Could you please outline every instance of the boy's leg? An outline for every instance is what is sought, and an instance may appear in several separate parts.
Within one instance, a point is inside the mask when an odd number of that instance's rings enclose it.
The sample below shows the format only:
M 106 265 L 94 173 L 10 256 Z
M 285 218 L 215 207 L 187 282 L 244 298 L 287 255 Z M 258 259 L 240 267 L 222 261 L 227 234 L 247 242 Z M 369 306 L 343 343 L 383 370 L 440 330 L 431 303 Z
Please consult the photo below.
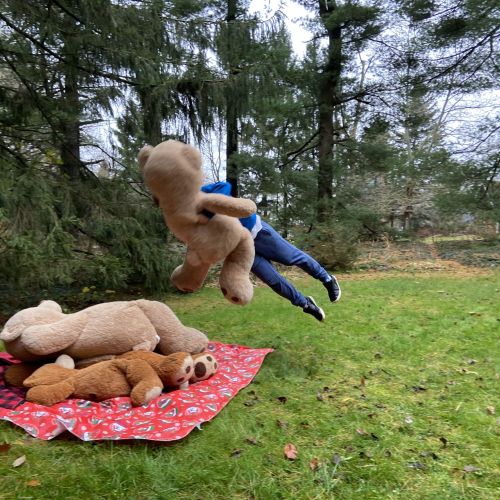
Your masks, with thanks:
M 325 269 L 314 259 L 306 253 L 300 250 L 293 245 L 276 232 L 268 223 L 262 220 L 262 228 L 257 235 L 254 241 L 256 253 L 271 261 L 274 261 L 289 266 L 297 266 L 316 279 L 320 280 L 323 284 L 331 280 L 331 277 Z
M 287 299 L 294 305 L 301 307 L 305 313 L 312 315 L 319 321 L 323 321 L 325 317 L 323 310 L 317 305 L 312 297 L 305 297 L 279 273 L 268 260 L 256 253 L 254 262 L 251 271 L 259 278 L 278 294 Z
M 266 284 L 278 294 L 291 302 L 294 306 L 304 307 L 307 303 L 307 299 L 277 271 L 271 263 L 265 258 L 260 255 L 256 254 L 251 271 Z

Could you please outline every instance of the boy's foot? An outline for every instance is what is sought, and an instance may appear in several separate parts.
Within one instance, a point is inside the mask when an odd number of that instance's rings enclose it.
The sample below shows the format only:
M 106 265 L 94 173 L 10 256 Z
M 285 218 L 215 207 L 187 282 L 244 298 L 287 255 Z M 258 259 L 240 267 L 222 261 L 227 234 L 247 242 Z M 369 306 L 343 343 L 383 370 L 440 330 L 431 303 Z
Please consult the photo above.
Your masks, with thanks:
M 331 275 L 331 280 L 323 284 L 327 290 L 331 302 L 338 302 L 341 297 L 341 290 L 338 282 L 335 276 Z
M 303 308 L 303 311 L 308 314 L 310 314 L 314 317 L 319 321 L 323 321 L 325 318 L 325 314 L 323 310 L 319 307 L 318 307 L 313 298 L 309 296 L 310 297 L 306 297 L 307 303 Z

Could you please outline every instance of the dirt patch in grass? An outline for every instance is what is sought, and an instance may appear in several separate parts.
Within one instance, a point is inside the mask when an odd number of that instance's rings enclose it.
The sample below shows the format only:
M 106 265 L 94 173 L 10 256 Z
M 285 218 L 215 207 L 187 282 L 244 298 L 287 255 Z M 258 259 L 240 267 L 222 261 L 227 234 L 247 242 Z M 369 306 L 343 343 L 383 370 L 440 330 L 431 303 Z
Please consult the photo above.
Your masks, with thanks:
M 489 274 L 493 268 L 497 268 L 500 261 L 500 245 L 496 243 L 490 243 L 479 241 L 422 241 L 392 242 L 376 242 L 363 245 L 360 258 L 357 263 L 355 272 L 348 274 L 356 279 L 373 277 L 381 278 L 380 272 L 394 274 L 401 273 L 416 272 L 430 275 L 436 272 L 453 275 L 459 277 L 485 275 Z

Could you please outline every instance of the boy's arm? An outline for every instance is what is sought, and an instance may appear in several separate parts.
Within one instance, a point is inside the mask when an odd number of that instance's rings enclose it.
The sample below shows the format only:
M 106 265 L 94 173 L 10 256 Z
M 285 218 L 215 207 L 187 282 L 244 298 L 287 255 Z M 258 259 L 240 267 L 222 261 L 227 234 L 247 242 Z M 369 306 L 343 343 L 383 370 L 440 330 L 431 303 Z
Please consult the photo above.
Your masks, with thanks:
M 224 195 L 216 194 L 204 194 L 201 198 L 198 208 L 201 213 L 204 209 L 210 212 L 229 216 L 239 218 L 247 217 L 255 213 L 257 209 L 256 205 L 252 200 L 240 198 L 235 198 Z

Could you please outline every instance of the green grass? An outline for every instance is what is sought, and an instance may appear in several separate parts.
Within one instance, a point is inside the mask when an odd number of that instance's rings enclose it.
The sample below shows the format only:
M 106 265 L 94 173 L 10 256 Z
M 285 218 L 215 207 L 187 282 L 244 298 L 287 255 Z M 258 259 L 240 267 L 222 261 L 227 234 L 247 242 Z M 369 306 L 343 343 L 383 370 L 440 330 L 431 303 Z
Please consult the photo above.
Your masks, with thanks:
M 499 448 L 498 349 L 500 322 L 500 274 L 494 272 L 476 277 L 408 274 L 399 276 L 387 274 L 368 281 L 352 276 L 344 278 L 342 302 L 329 305 L 324 289 L 310 278 L 295 282 L 301 290 L 314 296 L 327 313 L 327 320 L 320 324 L 265 288 L 258 288 L 253 302 L 243 309 L 226 303 L 217 289 L 207 289 L 190 296 L 174 295 L 166 299 L 183 322 L 206 331 L 213 340 L 277 349 L 266 359 L 254 382 L 239 394 L 214 420 L 178 443 L 114 442 L 85 443 L 68 437 L 41 443 L 6 422 L 0 423 L 0 441 L 12 446 L 0 452 L 0 498 L 247 499 L 373 499 L 493 499 L 500 488 L 498 465 Z M 285 460 L 282 448 L 292 442 L 298 449 L 297 461 Z M 12 462 L 25 454 L 26 464 L 13 469 Z M 312 459 L 318 459 L 318 470 L 310 469 Z M 498 410 L 495 416 L 486 411 L 491 405 Z M 465 466 L 474 466 L 473 472 L 464 471 Z

